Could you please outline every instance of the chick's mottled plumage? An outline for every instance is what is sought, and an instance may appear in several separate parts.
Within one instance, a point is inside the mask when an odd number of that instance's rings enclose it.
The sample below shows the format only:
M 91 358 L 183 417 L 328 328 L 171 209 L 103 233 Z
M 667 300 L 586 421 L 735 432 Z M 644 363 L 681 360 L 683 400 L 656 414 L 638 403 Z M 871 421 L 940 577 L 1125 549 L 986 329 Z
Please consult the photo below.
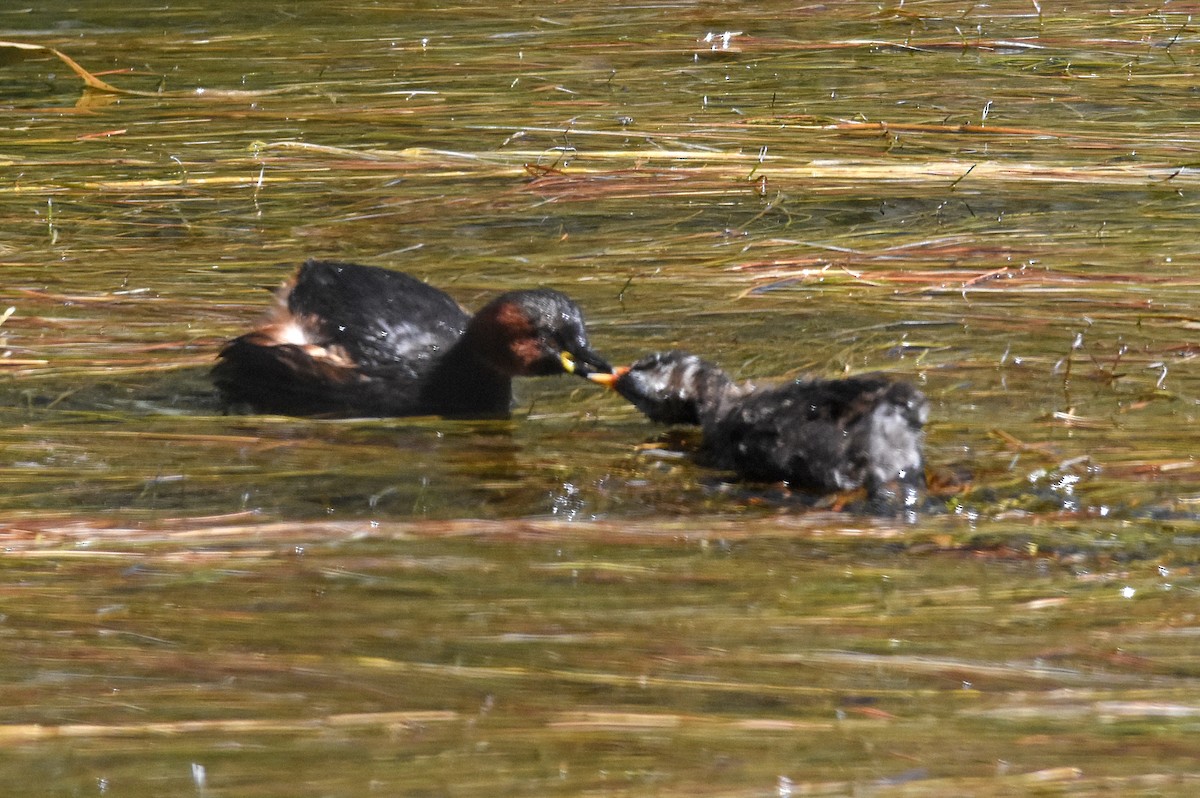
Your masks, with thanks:
M 920 487 L 924 483 L 923 428 L 928 416 L 928 404 L 923 394 L 910 384 L 896 381 L 877 373 L 836 380 L 806 379 L 769 387 L 735 384 L 722 369 L 693 355 L 677 351 L 649 355 L 613 377 L 595 379 L 609 384 L 651 419 L 663 423 L 698 424 L 703 428 L 702 461 L 712 466 L 737 472 L 742 478 L 755 481 L 785 481 L 797 488 L 818 492 L 847 491 L 863 486 L 872 492 L 892 484 Z

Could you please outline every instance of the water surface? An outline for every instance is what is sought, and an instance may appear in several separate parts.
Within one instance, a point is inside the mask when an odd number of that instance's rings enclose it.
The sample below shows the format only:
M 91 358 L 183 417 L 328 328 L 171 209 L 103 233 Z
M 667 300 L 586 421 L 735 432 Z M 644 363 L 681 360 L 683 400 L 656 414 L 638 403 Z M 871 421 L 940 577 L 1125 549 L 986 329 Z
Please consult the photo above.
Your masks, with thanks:
M 502 10 L 463 5 L 284 4 L 248 20 L 239 6 L 49 5 L 0 11 L 0 38 L 56 47 L 131 95 L 99 96 L 48 53 L 0 69 L 4 123 L 0 302 L 15 309 L 0 328 L 3 622 L 0 783 L 12 795 L 627 794 L 1194 794 L 1198 698 L 1195 607 L 1200 481 L 1190 433 L 1197 413 L 1194 83 L 1197 37 L 1186 11 L 1074 3 L 1069 10 L 1008 1 L 973 7 L 944 3 L 541 5 Z M 746 380 L 886 369 L 919 383 L 934 405 L 927 453 L 933 471 L 955 484 L 915 518 L 888 519 L 810 509 L 778 488 L 735 486 L 689 462 L 638 447 L 662 434 L 613 397 L 571 378 L 524 381 L 509 422 L 322 421 L 222 415 L 205 376 L 217 347 L 259 317 L 273 287 L 307 256 L 347 258 L 415 273 L 474 308 L 502 289 L 553 285 L 585 307 L 595 345 L 617 363 L 676 345 L 700 352 Z

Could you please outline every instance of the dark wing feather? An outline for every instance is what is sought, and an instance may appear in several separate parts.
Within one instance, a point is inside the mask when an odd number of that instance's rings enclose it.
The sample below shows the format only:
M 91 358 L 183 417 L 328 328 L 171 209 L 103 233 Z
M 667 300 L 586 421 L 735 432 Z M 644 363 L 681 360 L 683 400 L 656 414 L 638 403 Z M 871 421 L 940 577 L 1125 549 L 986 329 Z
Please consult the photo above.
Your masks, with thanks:
M 466 328 L 469 316 L 448 294 L 404 273 L 350 263 L 310 260 L 301 267 L 287 297 L 287 309 L 315 339 L 311 342 L 326 347 L 338 347 L 363 368 L 386 367 L 397 362 L 406 362 L 423 372 L 422 361 L 435 360 L 455 343 Z

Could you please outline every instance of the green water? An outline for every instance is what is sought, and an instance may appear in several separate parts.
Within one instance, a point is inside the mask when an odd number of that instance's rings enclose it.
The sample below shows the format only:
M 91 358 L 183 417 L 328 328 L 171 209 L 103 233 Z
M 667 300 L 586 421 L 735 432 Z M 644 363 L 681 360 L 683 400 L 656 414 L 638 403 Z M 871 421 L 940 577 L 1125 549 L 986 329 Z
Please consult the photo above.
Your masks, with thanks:
M 1200 475 L 1191 438 L 1197 414 L 1197 147 L 1192 110 L 1200 33 L 1181 6 L 914 3 L 754 4 L 516 5 L 278 3 L 247 14 L 235 4 L 51 4 L 0 10 L 0 38 L 56 47 L 111 84 L 156 96 L 98 96 L 47 52 L 0 67 L 0 304 L 15 310 L 0 326 L 0 792 L 17 795 L 1194 795 L 1200 694 L 1196 609 Z M 474 308 L 502 289 L 551 284 L 580 301 L 597 348 L 616 363 L 679 345 L 754 380 L 884 369 L 919 383 L 932 400 L 927 459 L 948 488 L 914 519 L 812 511 L 779 490 L 731 485 L 687 461 L 640 448 L 662 433 L 595 386 L 567 378 L 522 382 L 511 422 L 323 421 L 221 415 L 205 377 L 216 348 L 259 318 L 274 287 L 306 256 L 347 258 L 415 273 Z

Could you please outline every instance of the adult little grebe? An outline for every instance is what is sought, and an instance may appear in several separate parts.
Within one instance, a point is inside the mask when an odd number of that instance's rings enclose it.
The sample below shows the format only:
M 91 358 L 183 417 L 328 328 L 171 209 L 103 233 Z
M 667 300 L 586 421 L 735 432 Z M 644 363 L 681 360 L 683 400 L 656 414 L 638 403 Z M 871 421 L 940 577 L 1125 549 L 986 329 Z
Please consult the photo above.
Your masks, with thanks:
M 619 367 L 610 374 L 594 374 L 588 378 L 613 388 L 654 421 L 671 424 L 700 424 L 703 432 L 700 455 L 705 464 L 734 471 L 744 479 L 755 481 L 784 481 L 801 490 L 829 493 L 865 487 L 872 496 L 882 489 L 924 487 L 922 446 L 929 405 L 923 394 L 913 386 L 875 373 L 838 380 L 804 379 L 776 386 L 737 385 L 722 369 L 691 354 L 675 351 L 649 355 L 627 368 Z
M 292 415 L 367 416 L 441 415 L 456 416 L 490 416 L 509 412 L 512 376 L 607 372 L 612 368 L 590 349 L 580 309 L 565 294 L 549 289 L 513 291 L 498 296 L 471 317 L 447 294 L 407 274 L 344 262 L 310 260 L 278 291 L 275 311 L 262 326 L 225 344 L 213 370 L 213 380 L 227 403 L 264 412 Z

